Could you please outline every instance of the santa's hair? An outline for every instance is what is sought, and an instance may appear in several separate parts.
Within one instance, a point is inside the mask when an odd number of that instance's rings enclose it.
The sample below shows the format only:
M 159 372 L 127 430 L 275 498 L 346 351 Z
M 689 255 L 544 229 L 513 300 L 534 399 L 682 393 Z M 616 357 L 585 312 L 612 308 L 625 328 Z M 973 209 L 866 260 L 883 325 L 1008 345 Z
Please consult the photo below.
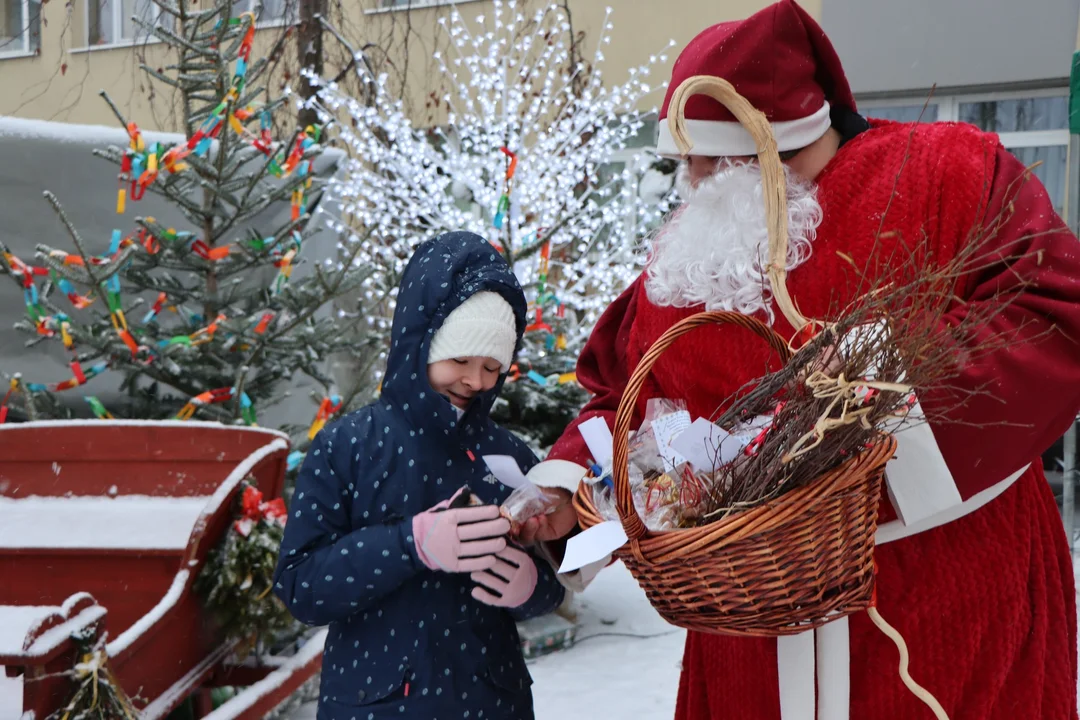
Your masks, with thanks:
M 684 202 L 651 239 L 651 256 L 646 271 L 645 286 L 649 300 L 657 305 L 680 307 L 703 305 L 706 310 L 726 310 L 751 315 L 762 312 L 769 323 L 773 322 L 772 291 L 766 272 L 768 261 L 768 245 L 760 167 L 754 162 L 724 161 L 714 173 L 691 188 L 688 169 L 684 164 L 677 174 L 676 187 Z M 822 216 L 814 186 L 786 169 L 789 230 L 786 268 L 789 272 L 807 260 Z

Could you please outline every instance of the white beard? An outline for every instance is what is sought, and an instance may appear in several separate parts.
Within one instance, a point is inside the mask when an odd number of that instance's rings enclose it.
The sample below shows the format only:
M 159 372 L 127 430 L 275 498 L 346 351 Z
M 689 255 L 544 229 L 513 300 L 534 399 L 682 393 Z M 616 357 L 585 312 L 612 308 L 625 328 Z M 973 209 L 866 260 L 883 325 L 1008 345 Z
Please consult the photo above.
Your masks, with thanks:
M 650 301 L 659 306 L 688 307 L 702 305 L 709 311 L 722 310 L 751 315 L 762 312 L 771 325 L 773 321 L 771 285 L 766 274 L 768 263 L 768 238 L 760 168 L 756 163 L 732 162 L 720 166 L 715 174 L 702 180 L 695 189 L 690 187 L 688 170 L 685 164 L 679 170 L 675 186 L 685 202 L 652 237 L 652 255 L 646 269 L 645 287 Z M 788 245 L 785 268 L 790 272 L 808 259 L 822 216 L 814 185 L 786 171 L 788 222 Z

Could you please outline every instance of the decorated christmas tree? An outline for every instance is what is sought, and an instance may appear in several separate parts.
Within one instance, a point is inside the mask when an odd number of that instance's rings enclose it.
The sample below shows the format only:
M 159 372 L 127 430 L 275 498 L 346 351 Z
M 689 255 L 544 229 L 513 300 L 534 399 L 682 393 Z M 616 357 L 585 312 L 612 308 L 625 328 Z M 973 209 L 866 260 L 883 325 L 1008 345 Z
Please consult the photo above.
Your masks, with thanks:
M 115 228 L 103 254 L 101 238 L 83 239 L 64 211 L 61 198 L 45 193 L 68 235 L 38 246 L 34 258 L 19 258 L 0 244 L 0 267 L 23 288 L 27 317 L 18 325 L 37 341 L 61 342 L 70 354 L 71 378 L 34 378 L 33 368 L 21 368 L 23 377 L 9 378 L 11 390 L 4 401 L 32 418 L 70 415 L 72 403 L 59 401 L 56 394 L 71 389 L 93 393 L 93 378 L 104 373 L 120 373 L 125 397 L 108 407 L 90 394 L 84 397 L 98 417 L 206 419 L 232 423 L 256 423 L 258 410 L 279 400 L 287 383 L 297 372 L 310 376 L 331 395 L 332 380 L 325 370 L 325 359 L 351 342 L 363 342 L 363 328 L 347 331 L 363 313 L 334 310 L 333 301 L 357 290 L 373 269 L 355 265 L 347 255 L 304 264 L 308 241 L 317 231 L 310 218 L 323 188 L 312 171 L 321 150 L 321 127 L 311 125 L 278 135 L 274 128 L 294 125 L 293 110 L 269 90 L 271 59 L 281 54 L 286 35 L 262 57 L 254 57 L 255 14 L 233 16 L 231 1 L 199 4 L 193 0 L 155 0 L 154 23 L 133 19 L 169 47 L 171 62 L 163 67 L 141 67 L 156 83 L 170 88 L 181 118 L 182 140 L 174 143 L 149 142 L 140 128 L 103 94 L 129 138 L 128 148 L 105 148 L 96 153 L 119 167 L 119 188 L 111 196 L 100 189 L 104 213 L 115 203 Z M 139 202 L 146 192 L 162 196 L 184 221 L 173 227 L 138 214 Z M 267 220 L 286 207 L 290 209 L 286 222 Z M 358 254 L 363 239 L 354 234 L 350 252 Z
M 606 16 L 591 59 L 583 59 L 582 36 L 573 33 L 563 7 L 552 5 L 527 16 L 512 2 L 494 1 L 491 14 L 468 24 L 455 9 L 440 22 L 444 49 L 434 52 L 442 76 L 427 109 L 446 121 L 431 128 L 420 127 L 387 88 L 387 76 L 373 76 L 363 63 L 358 70 L 375 97 L 362 103 L 331 82 L 320 87 L 315 100 L 322 121 L 348 118 L 333 129 L 350 155 L 343 178 L 330 186 L 334 202 L 319 209 L 335 216 L 329 223 L 342 234 L 362 232 L 370 236 L 356 255 L 357 266 L 379 269 L 364 281 L 365 298 L 390 297 L 381 315 L 368 317 L 371 331 L 388 334 L 395 285 L 414 247 L 425 239 L 446 231 L 468 230 L 488 238 L 513 266 L 532 303 L 525 346 L 495 416 L 540 447 L 550 444 L 587 397 L 572 373 L 579 350 L 600 313 L 638 273 L 642 257 L 637 244 L 670 207 L 670 167 L 653 157 L 634 157 L 625 151 L 642 131 L 650 111 L 644 104 L 655 90 L 647 81 L 652 66 L 667 59 L 660 53 L 632 70 L 622 84 L 603 84 L 603 50 L 613 28 Z M 345 243 L 341 252 L 354 253 L 356 245 Z

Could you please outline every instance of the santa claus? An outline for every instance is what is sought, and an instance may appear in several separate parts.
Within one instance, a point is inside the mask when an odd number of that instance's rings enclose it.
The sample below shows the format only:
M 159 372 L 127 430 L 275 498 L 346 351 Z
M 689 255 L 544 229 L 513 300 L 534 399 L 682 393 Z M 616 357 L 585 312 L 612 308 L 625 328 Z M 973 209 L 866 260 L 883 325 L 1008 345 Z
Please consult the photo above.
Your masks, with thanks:
M 989 389 L 932 421 L 923 478 L 940 503 L 928 517 L 916 503 L 898 508 L 883 494 L 877 539 L 878 605 L 909 643 L 913 674 L 935 695 L 951 719 L 1078 718 L 1075 592 L 1069 548 L 1038 456 L 1070 425 L 1080 408 L 1080 245 L 1055 212 L 1044 187 L 990 134 L 956 123 L 901 124 L 868 120 L 859 115 L 838 57 L 819 25 L 792 0 L 784 0 L 745 20 L 712 26 L 693 39 L 677 60 L 660 118 L 659 151 L 678 155 L 667 121 L 672 93 L 685 79 L 702 74 L 726 79 L 769 119 L 788 173 L 788 289 L 804 316 L 823 318 L 858 293 L 865 274 L 884 270 L 871 258 L 922 253 L 943 263 L 992 227 L 998 258 L 963 277 L 944 322 L 955 322 L 980 305 L 1010 299 L 986 333 L 1015 332 L 1018 342 L 980 355 L 955 381 L 960 387 Z M 628 377 L 653 342 L 677 321 L 703 310 L 731 310 L 760 317 L 786 338 L 796 333 L 777 309 L 766 273 L 764 208 L 754 140 L 720 103 L 701 95 L 690 98 L 684 111 L 693 148 L 680 169 L 678 189 L 685 203 L 655 236 L 647 269 L 601 318 L 579 360 L 578 379 L 594 395 L 549 455 L 587 466 L 591 457 L 576 425 L 595 416 L 612 423 Z M 677 718 L 750 720 L 920 718 L 932 715 L 898 678 L 896 650 L 862 613 L 791 640 L 753 639 L 688 633 L 677 706 Z M 649 397 L 685 399 L 693 415 L 710 417 L 725 397 L 779 363 L 754 335 L 725 325 L 698 330 L 680 339 L 658 362 L 640 398 L 637 423 Z M 566 533 L 573 520 L 555 515 L 528 525 L 524 539 L 547 540 Z

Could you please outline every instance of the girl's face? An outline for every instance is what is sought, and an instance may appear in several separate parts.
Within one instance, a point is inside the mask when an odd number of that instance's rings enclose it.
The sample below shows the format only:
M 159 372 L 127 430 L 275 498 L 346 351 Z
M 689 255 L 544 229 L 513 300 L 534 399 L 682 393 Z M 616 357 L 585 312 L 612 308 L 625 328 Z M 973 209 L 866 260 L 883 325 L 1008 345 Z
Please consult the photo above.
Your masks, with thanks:
M 474 357 L 448 359 L 429 364 L 427 373 L 429 382 L 433 390 L 447 398 L 454 406 L 463 410 L 467 408 L 473 397 L 494 387 L 499 377 L 501 367 L 498 361 L 489 357 Z

